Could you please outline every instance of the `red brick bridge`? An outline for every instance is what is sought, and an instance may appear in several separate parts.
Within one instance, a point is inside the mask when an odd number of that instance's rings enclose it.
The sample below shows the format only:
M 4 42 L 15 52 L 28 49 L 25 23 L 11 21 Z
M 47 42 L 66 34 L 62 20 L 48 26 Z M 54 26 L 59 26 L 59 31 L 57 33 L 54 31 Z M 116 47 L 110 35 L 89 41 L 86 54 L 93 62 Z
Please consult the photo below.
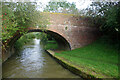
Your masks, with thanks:
M 38 28 L 28 28 L 28 32 L 44 32 L 53 36 L 60 46 L 61 47 L 67 49 L 72 49 L 70 50 L 77 48 L 87 45 L 91 43 L 96 40 L 99 36 L 99 30 L 92 24 L 90 23 L 92 23 L 90 18 L 87 18 L 73 15 L 69 14 L 55 13 L 47 13 L 50 24 L 48 25 L 47 26 L 46 30 L 44 31 L 42 29 Z M 17 36 L 13 37 L 9 43 L 12 48 L 10 48 L 6 51 L 8 52 L 4 52 L 2 53 L 7 53 L 3 55 L 4 60 L 5 60 L 10 56 L 12 55 L 10 54 L 14 52 L 13 48 L 14 44 L 22 35 L 15 35 Z

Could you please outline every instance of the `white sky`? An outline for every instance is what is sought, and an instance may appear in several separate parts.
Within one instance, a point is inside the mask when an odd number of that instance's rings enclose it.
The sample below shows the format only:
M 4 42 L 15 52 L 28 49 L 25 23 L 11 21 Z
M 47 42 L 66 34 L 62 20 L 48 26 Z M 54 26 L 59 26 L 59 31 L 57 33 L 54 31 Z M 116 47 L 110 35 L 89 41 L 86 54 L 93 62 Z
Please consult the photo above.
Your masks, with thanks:
M 66 0 L 71 3 L 74 2 L 76 3 L 76 7 L 79 9 L 83 9 L 88 7 L 87 6 L 91 4 L 93 2 L 90 0 Z
M 87 8 L 87 6 L 91 4 L 93 2 L 90 0 L 66 0 L 66 1 L 71 3 L 74 2 L 75 2 L 76 6 L 78 9 L 82 9 Z M 42 11 L 45 6 L 47 5 L 50 0 L 37 0 L 38 5 L 40 1 L 42 4 L 41 5 L 43 6 L 38 7 L 40 8 L 38 9 Z M 57 1 L 59 0 L 54 0 Z M 61 0 L 61 1 L 62 1 L 63 0 Z

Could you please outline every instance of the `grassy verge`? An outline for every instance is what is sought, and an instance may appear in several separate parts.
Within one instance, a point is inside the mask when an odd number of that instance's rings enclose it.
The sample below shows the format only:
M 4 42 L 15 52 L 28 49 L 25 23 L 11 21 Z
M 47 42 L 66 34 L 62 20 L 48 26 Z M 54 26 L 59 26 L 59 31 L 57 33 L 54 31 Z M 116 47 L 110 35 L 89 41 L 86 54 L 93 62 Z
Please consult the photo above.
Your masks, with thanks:
M 82 71 L 92 75 L 96 75 L 102 78 L 105 76 L 101 76 L 98 74 L 102 74 L 106 76 L 107 77 L 114 77 L 114 78 L 118 77 L 118 50 L 116 45 L 112 45 L 110 40 L 109 42 L 108 39 L 102 38 L 93 43 L 87 46 L 80 48 L 70 51 L 64 51 L 60 53 L 55 53 L 55 55 L 61 57 L 66 60 L 72 63 L 73 64 L 78 66 L 82 68 Z

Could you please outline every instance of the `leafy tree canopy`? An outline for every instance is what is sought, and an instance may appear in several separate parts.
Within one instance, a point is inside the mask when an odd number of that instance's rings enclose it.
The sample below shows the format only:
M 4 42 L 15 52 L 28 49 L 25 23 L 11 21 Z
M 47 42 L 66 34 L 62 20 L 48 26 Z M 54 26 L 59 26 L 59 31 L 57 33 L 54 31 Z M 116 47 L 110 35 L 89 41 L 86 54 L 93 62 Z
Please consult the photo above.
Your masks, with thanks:
M 56 2 L 51 0 L 48 4 L 47 6 L 46 4 L 46 8 L 43 10 L 46 12 L 51 12 L 64 13 L 69 13 L 73 14 L 78 13 L 78 9 L 76 7 L 75 3 L 70 3 L 66 1 L 65 0 L 60 2 Z
M 36 6 L 37 6 L 35 2 L 2 2 L 2 16 L 1 14 L 2 22 L 2 39 L 4 42 L 8 39 L 12 37 L 13 37 L 13 36 L 18 30 L 21 34 L 22 33 L 26 32 L 23 30 L 27 30 L 25 29 L 29 27 L 34 27 L 38 26 L 41 27 L 45 26 L 45 23 L 47 23 L 43 17 L 40 13 L 41 12 L 37 11 Z
M 112 33 L 116 32 L 115 33 L 117 32 L 120 33 L 120 18 L 119 20 L 120 16 L 120 1 L 116 2 L 94 2 L 89 6 L 90 7 L 86 9 L 87 13 L 86 15 L 89 16 L 94 17 L 96 21 L 98 19 L 97 23 L 101 24 L 101 28 L 104 32 L 105 31 Z

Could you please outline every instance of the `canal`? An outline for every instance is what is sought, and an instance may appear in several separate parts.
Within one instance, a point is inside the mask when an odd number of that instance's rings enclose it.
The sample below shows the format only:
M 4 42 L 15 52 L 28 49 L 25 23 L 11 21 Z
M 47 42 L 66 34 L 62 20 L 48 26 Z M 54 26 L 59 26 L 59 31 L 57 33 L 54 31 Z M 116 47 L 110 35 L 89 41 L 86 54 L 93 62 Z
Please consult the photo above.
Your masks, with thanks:
M 23 49 L 22 49 L 10 57 L 7 61 L 3 63 L 2 68 L 2 74 L 3 78 L 79 78 L 79 77 L 73 74 L 67 70 L 65 69 L 52 58 L 43 50 L 40 44 L 40 39 L 34 39 L 31 43 L 24 46 L 23 45 Z

